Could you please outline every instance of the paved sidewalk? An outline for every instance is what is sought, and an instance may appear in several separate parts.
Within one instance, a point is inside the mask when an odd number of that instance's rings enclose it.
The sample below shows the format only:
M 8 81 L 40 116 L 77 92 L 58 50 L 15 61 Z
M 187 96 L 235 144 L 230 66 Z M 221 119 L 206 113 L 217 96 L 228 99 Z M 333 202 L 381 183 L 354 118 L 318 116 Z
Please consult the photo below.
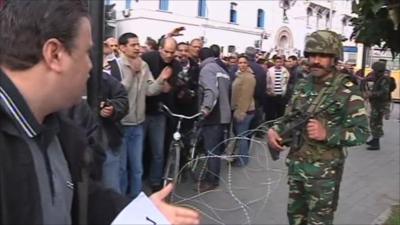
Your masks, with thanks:
M 400 134 L 399 111 L 400 105 L 396 104 L 392 112 L 392 116 L 390 120 L 384 122 L 385 135 L 381 141 L 381 151 L 367 151 L 365 145 L 348 149 L 348 156 L 345 167 L 340 193 L 339 206 L 335 216 L 334 224 L 339 225 L 351 225 L 355 224 L 366 225 L 370 225 L 374 223 L 379 216 L 390 208 L 393 204 L 399 204 L 400 196 L 399 182 L 400 174 Z M 283 160 L 272 163 L 272 167 L 284 171 L 284 175 L 279 184 L 275 185 L 269 198 L 261 213 L 256 216 L 252 217 L 251 224 L 288 224 L 286 214 L 287 194 L 288 192 L 286 170 Z M 222 192 L 210 193 L 203 197 L 209 206 L 219 206 L 222 208 L 230 205 L 232 200 L 224 197 L 224 189 L 222 186 Z M 241 224 L 246 222 L 242 213 L 240 212 L 219 212 L 224 224 Z M 250 198 L 263 193 L 253 189 L 241 190 L 238 194 L 245 198 Z M 218 223 L 204 217 L 203 224 L 216 224 Z M 208 207 L 200 207 L 206 211 Z M 238 179 L 246 180 L 246 177 Z M 254 176 L 258 176 L 255 172 Z

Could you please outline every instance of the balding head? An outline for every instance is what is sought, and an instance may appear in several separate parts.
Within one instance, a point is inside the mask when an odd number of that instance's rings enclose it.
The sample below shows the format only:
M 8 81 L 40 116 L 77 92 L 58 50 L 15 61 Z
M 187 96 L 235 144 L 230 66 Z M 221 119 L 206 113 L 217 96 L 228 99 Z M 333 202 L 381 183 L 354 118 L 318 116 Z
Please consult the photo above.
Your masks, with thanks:
M 169 63 L 174 59 L 177 45 L 176 39 L 170 37 L 162 40 L 161 39 L 160 46 L 160 54 L 164 62 Z
M 108 48 L 109 46 L 117 57 L 119 53 L 119 48 L 117 39 L 113 37 L 110 37 L 106 39 L 104 43 L 108 45 Z

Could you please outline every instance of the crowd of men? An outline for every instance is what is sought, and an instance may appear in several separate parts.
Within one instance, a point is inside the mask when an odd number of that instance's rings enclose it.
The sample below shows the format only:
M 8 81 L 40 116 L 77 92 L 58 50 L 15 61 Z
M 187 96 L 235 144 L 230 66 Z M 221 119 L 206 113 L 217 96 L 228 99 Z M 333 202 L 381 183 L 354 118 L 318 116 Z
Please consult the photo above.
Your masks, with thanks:
M 204 48 L 202 39 L 196 38 L 188 42 L 177 43 L 174 38 L 184 29 L 180 27 L 163 36 L 156 45 L 153 39 L 147 37 L 146 46 L 141 46 L 139 38 L 135 33 L 124 33 L 117 39 L 113 37 L 107 38 L 104 42 L 104 76 L 109 76 L 121 82 L 127 93 L 128 103 L 121 99 L 125 106 L 124 110 L 115 107 L 116 111 L 106 114 L 107 106 L 101 110 L 101 117 L 111 117 L 117 126 L 122 124 L 120 144 L 109 150 L 115 154 L 107 154 L 108 159 L 104 165 L 104 172 L 106 185 L 132 197 L 136 196 L 142 189 L 142 180 L 145 167 L 149 167 L 148 182 L 153 191 L 161 189 L 164 162 L 175 126 L 175 121 L 160 110 L 160 103 L 167 105 L 173 112 L 186 115 L 192 115 L 201 111 L 205 115 L 203 130 L 205 145 L 208 150 L 214 149 L 212 154 L 220 155 L 224 153 L 224 149 L 213 148 L 225 138 L 224 134 L 235 118 L 231 116 L 235 110 L 234 102 L 231 102 L 231 94 L 234 81 L 240 73 L 239 60 L 242 55 L 249 71 L 255 77 L 255 85 L 253 93 L 249 100 L 254 102 L 254 106 L 245 106 L 241 108 L 244 113 L 255 116 L 246 120 L 245 126 L 246 130 L 257 127 L 264 119 L 273 120 L 283 115 L 285 107 L 298 79 L 304 77 L 308 69 L 299 65 L 297 56 L 291 56 L 286 60 L 284 56 L 273 56 L 273 65 L 264 63 L 257 50 L 248 46 L 243 54 L 232 54 L 228 57 L 222 57 L 219 45 L 213 45 Z M 208 184 L 204 182 L 202 191 L 218 186 L 218 177 L 212 177 Z M 219 174 L 219 161 L 210 159 L 209 165 L 214 174 Z M 151 159 L 143 162 L 143 155 L 145 151 L 151 151 Z M 116 101 L 117 96 L 111 95 L 106 97 L 111 103 Z M 184 130 L 188 131 L 193 123 L 185 121 Z M 117 112 L 125 112 L 125 117 L 119 117 Z M 119 152 L 120 162 L 114 157 Z M 105 176 L 113 177 L 112 181 Z M 120 174 L 120 182 L 116 179 Z M 242 115 L 240 122 L 245 119 Z
M 148 182 L 153 192 L 161 189 L 164 162 L 176 123 L 175 121 L 160 110 L 160 103 L 165 104 L 175 112 L 186 115 L 192 115 L 201 111 L 204 116 L 202 135 L 204 139 L 204 147 L 212 157 L 208 159 L 205 179 L 200 183 L 198 191 L 203 192 L 218 188 L 221 160 L 217 157 L 225 153 L 224 145 L 220 145 L 230 125 L 233 125 L 234 135 L 240 135 L 247 130 L 255 128 L 264 121 L 273 121 L 283 116 L 293 102 L 292 95 L 298 95 L 295 88 L 300 81 L 313 80 L 309 75 L 312 69 L 324 68 L 319 62 L 313 65 L 309 58 L 299 59 L 295 56 L 274 55 L 270 59 L 253 47 L 247 47 L 244 53 L 225 56 L 221 55 L 220 47 L 214 44 L 206 47 L 201 39 L 194 39 L 189 42 L 177 43 L 173 36 L 179 36 L 184 28 L 180 27 L 160 38 L 157 44 L 153 39 L 147 38 L 146 46 L 140 46 L 138 37 L 133 33 L 122 34 L 118 39 L 111 37 L 104 42 L 104 65 L 105 73 L 117 78 L 128 91 L 129 109 L 126 116 L 121 120 L 123 127 L 122 147 L 118 150 L 121 154 L 119 170 L 114 166 L 114 177 L 121 175 L 119 184 L 116 179 L 112 184 L 106 184 L 118 191 L 131 197 L 135 196 L 141 191 L 144 167 L 149 166 Z M 390 104 L 390 79 L 384 75 L 385 67 L 384 62 L 377 62 L 372 66 L 373 72 L 365 78 L 358 75 L 352 71 L 353 65 L 339 63 L 343 53 L 310 51 L 310 54 L 334 55 L 333 70 L 327 65 L 329 74 L 337 73 L 344 74 L 351 82 L 345 84 L 345 88 L 356 89 L 362 93 L 363 102 L 371 102 L 370 125 L 372 134 L 367 150 L 379 150 L 379 139 L 383 134 L 382 126 L 383 114 L 381 105 Z M 249 144 L 247 140 L 240 140 L 236 154 L 240 155 L 233 161 L 232 166 L 243 167 L 249 162 Z M 368 132 L 363 120 L 359 120 L 360 130 L 349 130 L 349 134 L 355 135 L 356 140 L 347 140 L 345 146 L 357 145 L 362 143 Z M 319 133 L 322 126 L 316 119 L 307 126 Z M 344 162 L 341 161 L 335 183 L 340 184 L 341 170 Z M 142 160 L 145 151 L 151 152 L 151 160 Z M 186 131 L 190 129 L 192 122 L 184 125 Z M 321 141 L 328 137 L 327 130 L 321 139 L 315 139 Z M 361 104 L 357 102 L 359 113 L 362 114 Z M 348 99 L 340 99 L 344 104 Z M 294 189 L 299 187 L 290 186 Z
M 363 144 L 372 130 L 368 150 L 379 150 L 379 139 L 383 135 L 382 122 L 393 87 L 383 62 L 373 63 L 373 73 L 365 78 L 358 77 L 346 68 L 339 68 L 338 60 L 342 58 L 343 48 L 338 35 L 331 31 L 315 31 L 306 42 L 304 54 L 307 59 L 300 60 L 295 56 L 274 55 L 269 59 L 252 47 L 247 47 L 244 53 L 222 57 L 220 46 L 213 44 L 206 48 L 201 38 L 179 43 L 173 38 L 185 29 L 180 27 L 161 37 L 158 42 L 150 38 L 146 39 L 146 46 L 140 46 L 140 37 L 131 32 L 105 39 L 103 47 L 104 58 L 100 98 L 98 108 L 93 111 L 85 101 L 79 102 L 92 65 L 88 54 L 92 45 L 90 25 L 86 8 L 80 1 L 61 1 L 39 0 L 34 2 L 15 0 L 6 4 L 0 12 L 0 109 L 1 117 L 0 150 L 0 217 L 2 224 L 25 223 L 52 224 L 56 223 L 73 224 L 84 221 L 97 224 L 110 223 L 124 206 L 142 191 L 145 168 L 149 168 L 148 181 L 153 192 L 152 201 L 173 224 L 199 224 L 198 214 L 191 210 L 169 205 L 162 200 L 171 190 L 171 186 L 162 187 L 164 160 L 177 122 L 160 109 L 161 104 L 167 105 L 173 112 L 186 115 L 203 112 L 201 132 L 204 148 L 211 157 L 207 160 L 207 171 L 198 188 L 199 193 L 216 189 L 220 184 L 221 159 L 217 157 L 225 153 L 224 145 L 220 145 L 231 123 L 235 135 L 240 136 L 265 121 L 274 121 L 266 137 L 272 150 L 279 152 L 288 144 L 291 149 L 286 162 L 289 167 L 289 192 L 288 215 L 290 224 L 332 224 L 345 158 L 343 147 Z M 244 168 L 249 162 L 249 142 L 244 137 L 238 144 L 238 156 L 231 165 Z M 296 122 L 303 114 L 312 115 L 298 132 L 293 134 L 288 143 L 284 134 L 289 125 Z M 366 99 L 371 103 L 370 130 L 368 126 L 367 112 L 364 106 Z M 192 120 L 183 124 L 182 130 L 189 131 L 193 125 Z M 146 152 L 151 154 L 149 160 L 144 160 Z M 91 181 L 101 181 L 101 186 Z

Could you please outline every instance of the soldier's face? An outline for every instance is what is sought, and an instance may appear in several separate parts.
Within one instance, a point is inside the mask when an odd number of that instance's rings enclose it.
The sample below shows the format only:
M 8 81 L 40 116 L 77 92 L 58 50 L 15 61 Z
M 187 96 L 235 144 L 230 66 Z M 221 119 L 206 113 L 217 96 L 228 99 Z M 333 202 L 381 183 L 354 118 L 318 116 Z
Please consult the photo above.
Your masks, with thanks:
M 330 55 L 322 54 L 312 54 L 309 56 L 310 70 L 310 74 L 316 77 L 323 77 L 328 75 L 332 72 L 332 68 L 334 64 L 334 57 Z

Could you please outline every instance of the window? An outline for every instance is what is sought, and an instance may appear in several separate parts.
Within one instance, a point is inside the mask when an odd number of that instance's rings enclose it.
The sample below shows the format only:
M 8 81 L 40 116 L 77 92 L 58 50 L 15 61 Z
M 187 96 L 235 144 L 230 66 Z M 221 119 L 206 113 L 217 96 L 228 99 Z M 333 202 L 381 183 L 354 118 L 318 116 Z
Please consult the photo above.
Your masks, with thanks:
M 317 12 L 316 25 L 316 29 L 320 29 L 320 21 L 322 18 L 322 12 L 323 14 L 322 10 L 320 10 Z
M 159 3 L 159 10 L 168 11 L 169 1 L 170 0 L 160 0 Z
M 330 19 L 330 15 L 328 12 L 325 16 L 325 28 L 329 28 L 330 30 L 330 23 L 329 25 Z
M 125 9 L 131 9 L 131 0 L 126 0 L 125 4 L 126 2 L 125 6 Z
M 343 17 L 341 21 L 342 23 L 342 31 L 341 29 L 342 32 L 341 33 L 343 34 L 347 25 L 348 25 L 348 18 L 347 17 Z
M 260 9 L 258 9 L 257 14 L 257 28 L 264 28 L 265 16 L 264 10 Z
M 306 23 L 307 27 L 310 27 L 310 17 L 314 16 L 313 15 L 313 11 L 312 8 L 308 7 L 307 10 L 307 18 Z
M 206 0 L 199 0 L 198 3 L 199 3 L 198 6 L 198 16 L 201 17 L 206 17 Z
M 105 3 L 105 5 L 110 5 L 111 4 L 111 0 L 106 0 Z
M 237 3 L 232 2 L 230 6 L 230 17 L 229 22 L 231 23 L 235 23 L 236 25 L 237 21 L 237 10 L 236 12 Z
M 345 17 L 343 17 L 342 20 L 342 24 L 343 26 L 347 26 L 348 24 L 348 19 Z

